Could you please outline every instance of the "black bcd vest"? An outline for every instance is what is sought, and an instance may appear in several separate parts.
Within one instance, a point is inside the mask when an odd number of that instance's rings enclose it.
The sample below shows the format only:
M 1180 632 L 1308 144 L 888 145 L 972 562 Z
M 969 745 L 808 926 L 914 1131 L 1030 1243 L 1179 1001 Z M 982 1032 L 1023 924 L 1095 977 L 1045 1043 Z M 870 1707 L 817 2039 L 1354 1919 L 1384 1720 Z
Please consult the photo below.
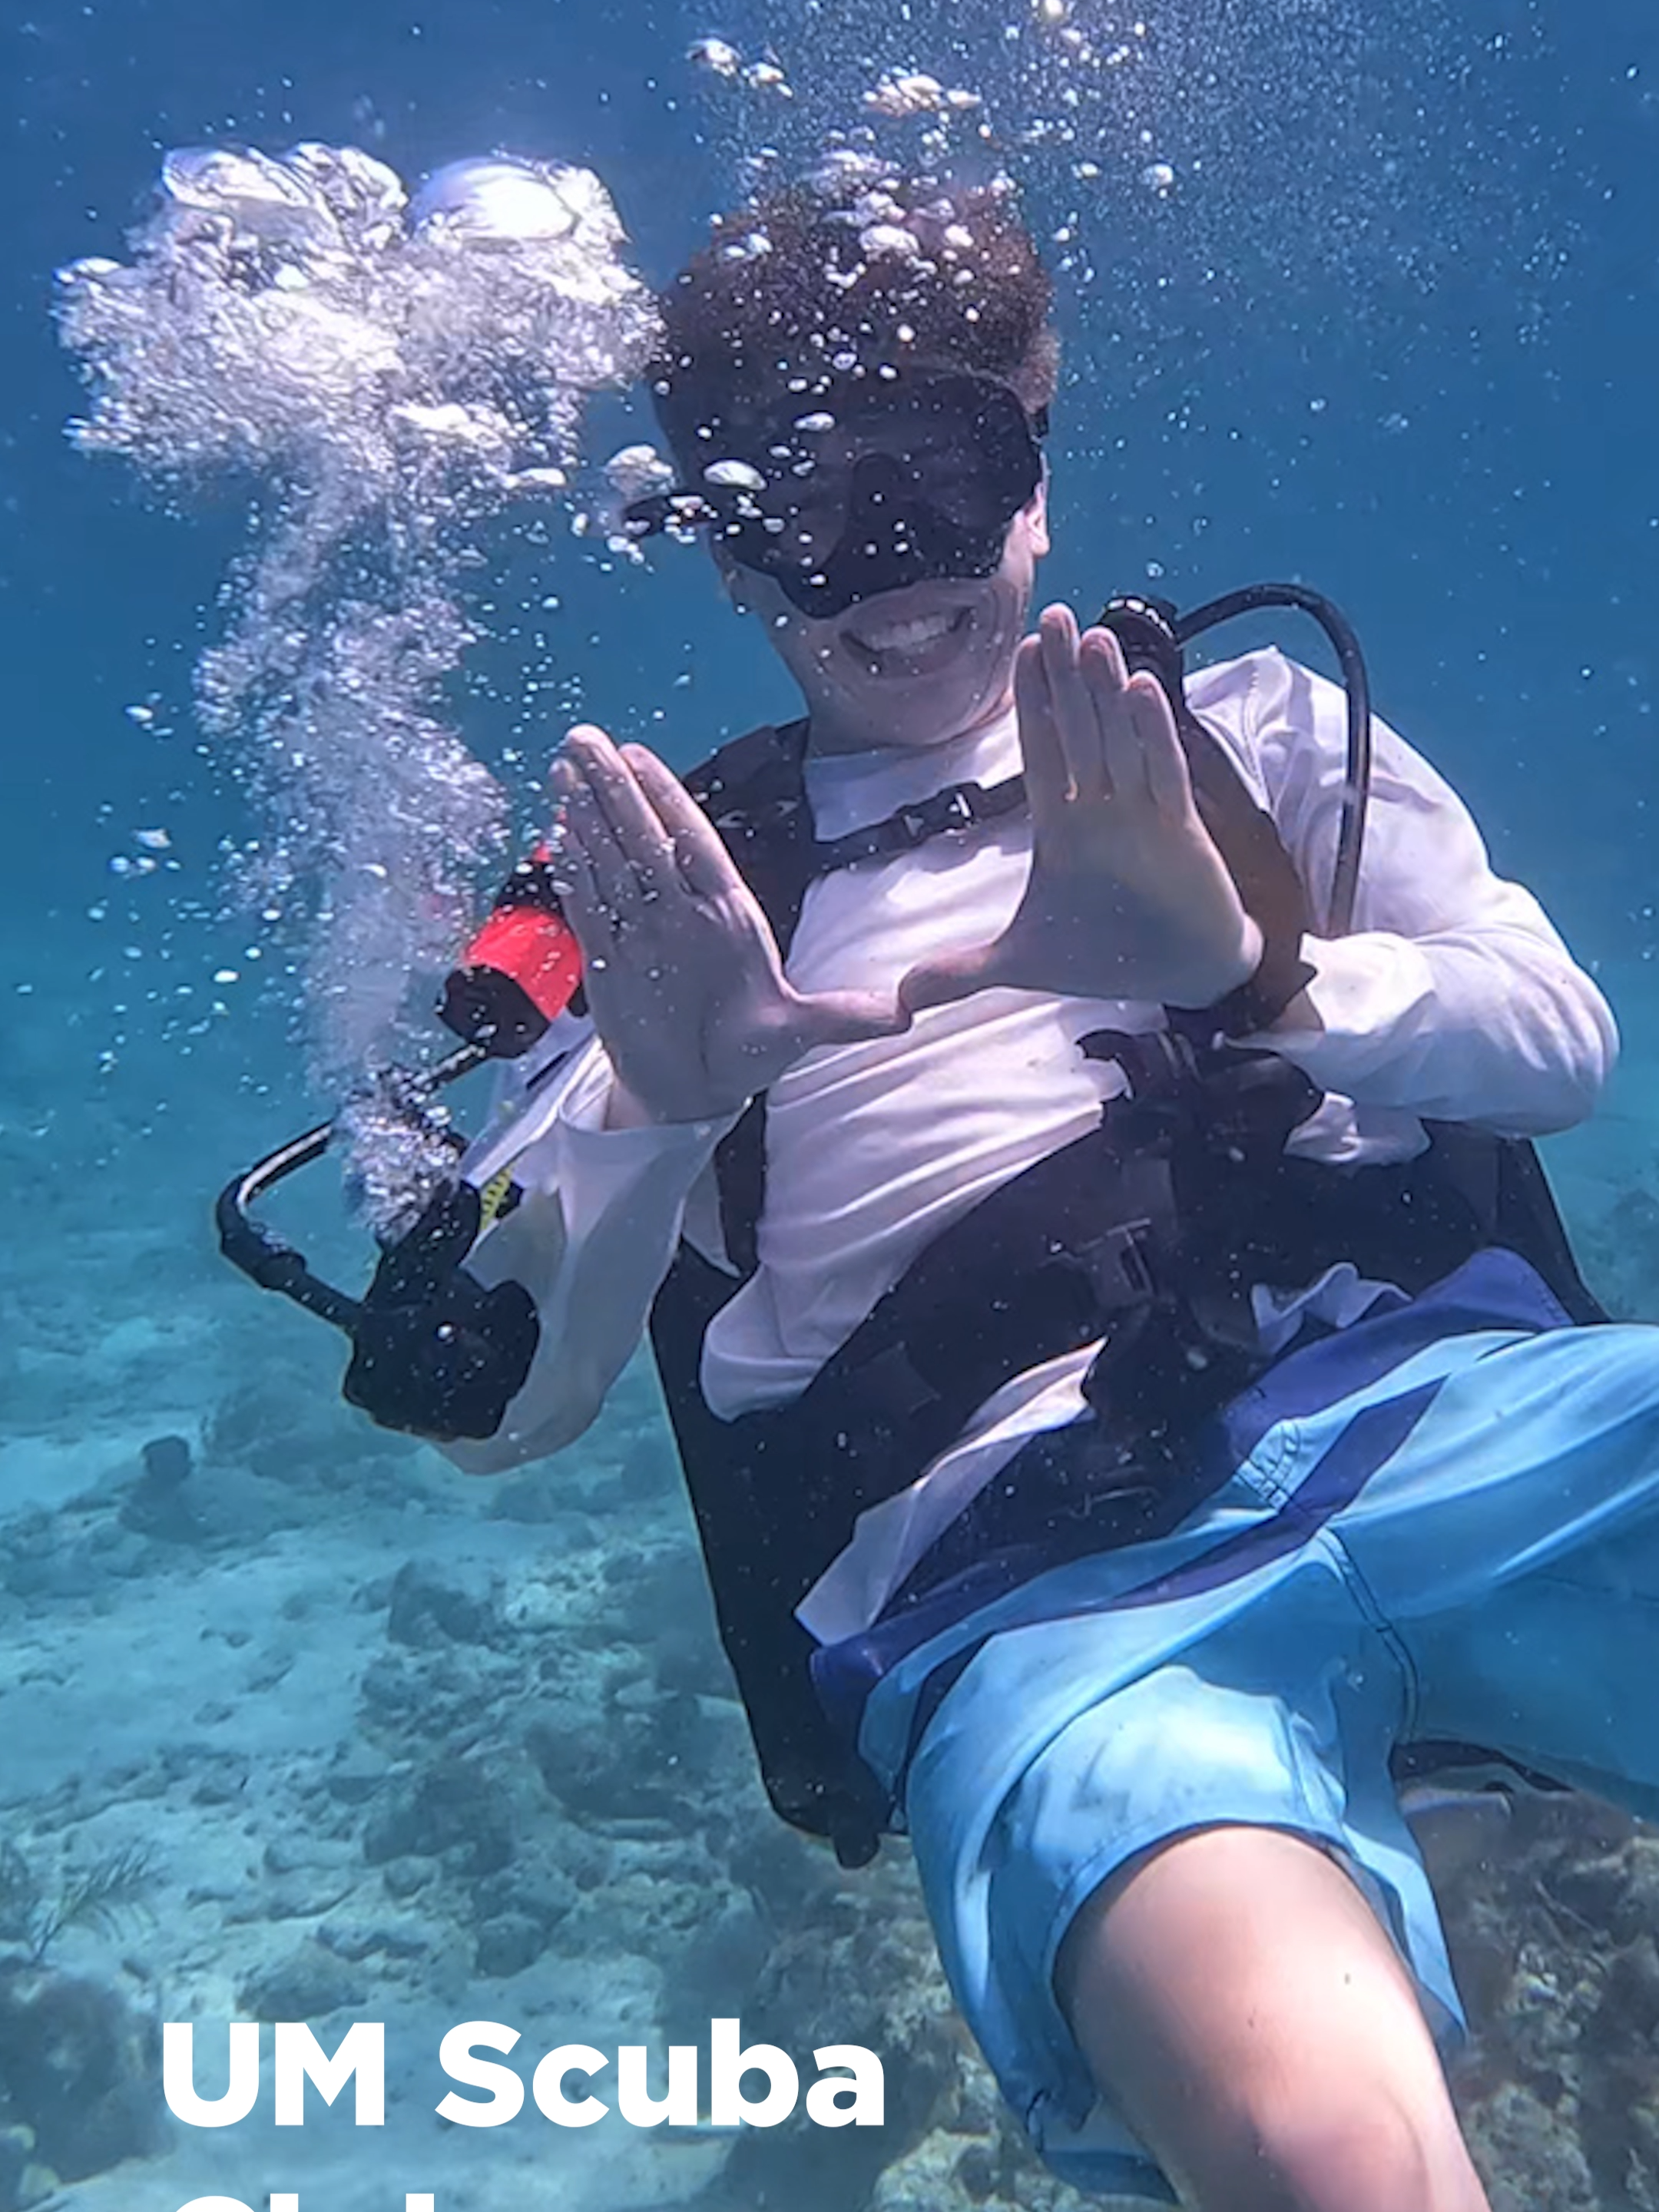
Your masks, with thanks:
M 1461 1124 L 1429 1124 L 1430 1149 L 1410 1163 L 1347 1170 L 1284 1157 L 1285 1139 L 1320 1097 L 1305 1078 L 1272 1054 L 1205 1048 L 1202 1019 L 1171 1013 L 1167 1034 L 1084 1038 L 1082 1049 L 1123 1065 L 1132 1092 L 1103 1109 L 1101 1126 L 996 1189 L 926 1249 L 799 1398 L 784 1407 L 721 1421 L 706 1406 L 698 1380 L 704 1331 L 756 1264 L 756 1232 L 765 1196 L 764 1099 L 757 1100 L 717 1150 L 715 1165 L 731 1276 L 684 1243 L 652 1308 L 652 1342 L 707 1564 L 717 1616 L 773 1808 L 791 1824 L 832 1838 L 845 1863 L 872 1856 L 887 1813 L 874 1779 L 822 1712 L 808 1673 L 812 1644 L 793 1609 L 851 1536 L 859 1513 L 908 1486 L 1004 1381 L 1062 1352 L 1104 1340 L 1088 1380 L 1113 1510 L 1094 1520 L 1097 1544 L 1137 1540 L 1172 1528 L 1213 1486 L 1182 1442 L 1267 1364 L 1253 1351 L 1248 1296 L 1253 1282 L 1306 1283 L 1338 1260 L 1415 1293 L 1485 1246 L 1504 1245 L 1531 1262 L 1576 1321 L 1603 1318 L 1578 1272 L 1533 1146 Z M 808 885 L 840 849 L 816 847 L 803 785 L 804 724 L 732 740 L 688 779 L 787 951 Z M 1277 832 L 1218 740 L 1188 712 L 1178 715 L 1198 806 L 1284 979 L 1281 1005 L 1296 988 L 1306 897 Z M 920 807 L 911 842 L 939 827 Z

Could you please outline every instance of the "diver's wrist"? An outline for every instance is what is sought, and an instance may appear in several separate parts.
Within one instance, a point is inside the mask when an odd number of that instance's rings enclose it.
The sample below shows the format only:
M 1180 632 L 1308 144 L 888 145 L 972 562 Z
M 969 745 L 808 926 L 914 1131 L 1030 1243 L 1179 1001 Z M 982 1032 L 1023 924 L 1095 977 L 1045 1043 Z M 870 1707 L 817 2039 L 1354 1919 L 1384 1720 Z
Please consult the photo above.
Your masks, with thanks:
M 1266 956 L 1267 948 L 1264 933 L 1254 918 L 1247 913 L 1243 916 L 1239 940 L 1219 988 L 1213 994 L 1218 1000 L 1251 983 L 1258 976 Z
M 601 1127 L 609 1131 L 635 1129 L 659 1126 L 661 1117 L 653 1112 L 617 1077 L 613 1081 L 605 1099 Z
M 712 1127 L 732 1126 L 750 1102 L 747 1097 L 727 1103 L 687 1101 L 672 1112 L 646 1103 L 617 1076 L 606 1094 L 599 1126 L 605 1133 L 646 1129 L 693 1129 L 702 1132 Z
M 1216 1006 L 1250 985 L 1259 974 L 1267 951 L 1263 933 L 1251 916 L 1243 915 L 1236 942 L 1226 955 L 1206 963 L 1186 978 L 1183 990 L 1166 994 L 1166 1002 L 1197 1012 Z

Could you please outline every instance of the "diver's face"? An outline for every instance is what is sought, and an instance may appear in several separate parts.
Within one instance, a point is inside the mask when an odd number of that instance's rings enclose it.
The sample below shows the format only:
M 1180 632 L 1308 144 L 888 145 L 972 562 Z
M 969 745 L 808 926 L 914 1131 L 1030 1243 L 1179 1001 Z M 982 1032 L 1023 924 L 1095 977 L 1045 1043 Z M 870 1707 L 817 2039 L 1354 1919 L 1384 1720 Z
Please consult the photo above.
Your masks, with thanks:
M 771 642 L 801 689 L 810 720 L 811 748 L 819 752 L 924 748 L 969 731 L 1002 712 L 1010 698 L 1014 653 L 1024 630 L 1038 562 L 1048 549 L 1044 489 L 1041 488 L 1008 526 L 1000 565 L 986 578 L 930 580 L 860 600 L 833 617 L 815 620 L 796 608 L 773 579 L 724 560 L 721 566 L 733 604 L 764 621 Z

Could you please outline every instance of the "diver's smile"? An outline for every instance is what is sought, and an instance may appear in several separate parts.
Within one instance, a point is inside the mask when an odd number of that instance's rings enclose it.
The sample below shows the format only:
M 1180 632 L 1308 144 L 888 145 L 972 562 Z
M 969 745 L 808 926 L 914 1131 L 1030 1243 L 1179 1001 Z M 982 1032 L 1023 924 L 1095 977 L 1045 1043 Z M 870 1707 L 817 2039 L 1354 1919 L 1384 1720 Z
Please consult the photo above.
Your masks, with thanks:
M 958 600 L 940 606 L 934 593 L 886 593 L 849 611 L 838 638 L 866 674 L 878 678 L 915 678 L 935 674 L 952 660 L 975 624 L 974 606 Z

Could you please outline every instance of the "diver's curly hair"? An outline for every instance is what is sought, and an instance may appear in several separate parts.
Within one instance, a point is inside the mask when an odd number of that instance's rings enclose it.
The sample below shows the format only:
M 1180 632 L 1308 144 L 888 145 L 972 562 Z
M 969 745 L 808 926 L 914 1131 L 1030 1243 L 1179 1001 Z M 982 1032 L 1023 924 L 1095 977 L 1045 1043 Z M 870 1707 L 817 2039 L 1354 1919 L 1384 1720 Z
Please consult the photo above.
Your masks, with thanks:
M 1034 416 L 1048 405 L 1057 387 L 1058 343 L 1051 325 L 1052 283 L 1006 185 L 955 186 L 927 178 L 900 177 L 857 156 L 847 156 L 810 181 L 791 185 L 740 213 L 715 219 L 712 240 L 658 298 L 662 334 L 647 373 L 662 431 L 683 466 L 707 455 L 711 440 L 775 410 L 781 394 L 819 390 L 827 377 L 867 374 L 908 362 L 987 374 L 1009 384 Z

